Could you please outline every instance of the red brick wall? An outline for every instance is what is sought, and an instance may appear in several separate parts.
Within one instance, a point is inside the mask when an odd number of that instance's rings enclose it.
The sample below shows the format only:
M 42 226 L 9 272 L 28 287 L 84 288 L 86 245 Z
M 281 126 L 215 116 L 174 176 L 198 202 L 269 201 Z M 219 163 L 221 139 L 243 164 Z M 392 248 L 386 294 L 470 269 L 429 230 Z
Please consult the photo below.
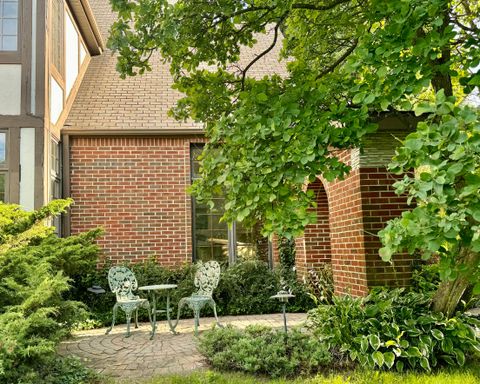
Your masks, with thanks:
M 405 196 L 397 196 L 394 192 L 392 184 L 396 181 L 395 176 L 387 172 L 385 167 L 360 168 L 360 178 L 362 198 L 362 207 L 365 232 L 365 255 L 367 266 L 368 283 L 370 287 L 381 285 L 402 286 L 408 285 L 411 275 L 411 271 L 412 257 L 406 254 L 395 256 L 393 266 L 382 261 L 378 255 L 378 250 L 381 246 L 379 239 L 376 235 L 378 231 L 384 228 L 387 221 L 393 218 L 400 216 L 403 211 L 409 209 Z
M 190 183 L 190 143 L 199 139 L 154 137 L 72 137 L 70 149 L 70 171 L 71 196 L 75 201 L 71 214 L 71 224 L 72 234 L 98 227 L 104 228 L 105 234 L 100 241 L 105 257 L 116 262 L 127 260 L 138 261 L 155 255 L 163 265 L 178 265 L 185 262 L 190 262 L 192 257 L 191 230 L 191 198 L 186 194 L 186 189 Z
M 365 255 L 360 184 L 360 174 L 358 169 L 352 171 L 348 177 L 343 180 L 333 182 L 328 186 L 330 209 L 330 219 L 332 268 L 336 294 L 351 294 L 357 296 L 363 295 L 368 291 L 367 284 L 367 276 Z

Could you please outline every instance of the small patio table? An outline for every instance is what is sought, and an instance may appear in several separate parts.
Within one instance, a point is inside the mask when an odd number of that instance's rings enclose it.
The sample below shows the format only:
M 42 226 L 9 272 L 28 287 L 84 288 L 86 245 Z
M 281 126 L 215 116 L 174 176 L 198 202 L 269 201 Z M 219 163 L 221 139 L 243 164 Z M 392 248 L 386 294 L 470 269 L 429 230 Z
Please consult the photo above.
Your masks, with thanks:
M 161 284 L 157 285 L 151 285 L 139 287 L 138 290 L 145 291 L 149 292 L 151 297 L 152 305 L 152 316 L 153 314 L 152 323 L 152 330 L 150 339 L 153 339 L 156 331 L 156 314 L 166 312 L 168 324 L 171 332 L 175 335 L 175 329 L 171 322 L 170 315 L 170 290 L 177 288 L 177 284 Z M 167 300 L 166 305 L 166 309 L 156 310 L 156 304 L 157 298 L 156 293 L 161 290 L 165 290 Z

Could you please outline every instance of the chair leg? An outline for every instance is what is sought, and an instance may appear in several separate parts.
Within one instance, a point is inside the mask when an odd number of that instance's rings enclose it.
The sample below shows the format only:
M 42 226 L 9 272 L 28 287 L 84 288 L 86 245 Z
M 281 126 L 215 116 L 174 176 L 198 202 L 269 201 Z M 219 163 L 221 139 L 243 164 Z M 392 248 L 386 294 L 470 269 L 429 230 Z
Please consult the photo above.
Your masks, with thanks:
M 138 307 L 135 312 L 135 329 L 138 329 Z
M 200 308 L 195 308 L 193 309 L 194 315 L 194 335 L 198 337 L 199 316 L 200 318 Z
M 127 333 L 125 337 L 130 337 L 130 326 L 132 314 L 132 312 L 131 310 L 127 310 L 126 312 L 125 310 L 126 315 L 127 327 Z
M 174 331 L 177 326 L 180 318 L 181 313 L 181 309 L 182 309 L 186 302 L 185 300 L 181 299 L 178 304 L 177 317 L 177 318 L 174 325 L 172 327 Z
M 213 300 L 209 301 L 209 304 L 213 310 L 216 321 L 217 326 L 220 326 L 218 327 L 223 328 L 223 326 L 219 321 L 216 310 L 216 304 L 214 300 L 212 299 Z
M 109 334 L 113 328 L 115 323 L 116 315 L 118 308 L 118 304 L 116 303 L 113 308 L 113 312 L 112 323 L 110 327 L 107 330 L 105 334 Z

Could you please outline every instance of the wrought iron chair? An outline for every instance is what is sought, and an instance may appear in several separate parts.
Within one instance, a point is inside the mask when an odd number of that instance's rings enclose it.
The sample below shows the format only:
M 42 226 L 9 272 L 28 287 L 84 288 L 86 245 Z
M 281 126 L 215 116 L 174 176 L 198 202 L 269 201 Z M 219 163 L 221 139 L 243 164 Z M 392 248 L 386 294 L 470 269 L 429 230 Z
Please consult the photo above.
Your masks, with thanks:
M 138 309 L 143 308 L 147 309 L 149 317 L 150 323 L 152 323 L 150 306 L 148 300 L 141 298 L 133 293 L 138 287 L 138 283 L 132 271 L 126 267 L 118 266 L 113 266 L 108 273 L 108 281 L 111 291 L 116 294 L 116 302 L 113 308 L 113 317 L 111 326 L 107 329 L 106 334 L 108 334 L 113 328 L 118 308 L 120 308 L 126 313 L 127 329 L 126 337 L 130 337 L 130 324 L 133 311 L 135 311 L 135 328 L 138 328 Z
M 180 299 L 178 307 L 177 319 L 174 328 L 177 326 L 180 316 L 182 308 L 186 305 L 194 312 L 194 331 L 195 335 L 198 335 L 198 331 L 200 312 L 203 307 L 208 304 L 213 310 L 217 326 L 223 327 L 219 321 L 216 310 L 216 304 L 212 296 L 214 290 L 218 285 L 220 277 L 220 264 L 216 261 L 209 261 L 205 263 L 199 262 L 194 280 L 194 284 L 197 289 L 191 296 Z

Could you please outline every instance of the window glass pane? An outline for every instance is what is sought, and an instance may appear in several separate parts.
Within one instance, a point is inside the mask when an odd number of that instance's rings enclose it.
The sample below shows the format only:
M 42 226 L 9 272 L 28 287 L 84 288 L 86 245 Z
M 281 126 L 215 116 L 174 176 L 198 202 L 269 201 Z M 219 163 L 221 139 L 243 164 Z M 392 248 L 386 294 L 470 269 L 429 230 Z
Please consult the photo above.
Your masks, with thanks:
M 0 0 L 0 51 L 17 51 L 18 27 L 18 1 L 12 0 L 7 1 L 5 0 Z
M 237 258 L 241 260 L 249 260 L 254 259 L 263 261 L 268 263 L 268 239 L 262 236 L 259 225 L 253 228 L 244 228 L 241 223 L 236 223 L 236 236 Z
M 2 132 L 0 132 L 0 164 L 5 163 L 6 161 L 6 133 Z
M 61 169 L 61 145 L 52 139 L 50 149 L 50 172 L 51 176 L 50 183 L 50 201 L 56 199 L 62 198 L 62 192 Z M 53 225 L 56 229 L 56 233 L 60 236 L 62 231 L 62 214 L 53 218 Z
M 1 46 L 0 50 L 7 51 L 16 51 L 17 47 L 17 40 L 16 36 L 3 36 L 1 40 Z
M 0 173 L 0 201 L 5 202 L 5 186 L 6 174 L 2 173 Z
M 3 23 L 2 29 L 3 35 L 15 35 L 17 31 L 17 20 L 15 19 L 3 19 Z
M 16 20 L 18 13 L 18 2 L 10 1 L 4 1 L 3 4 L 3 12 L 2 17 L 5 18 L 15 18 Z

